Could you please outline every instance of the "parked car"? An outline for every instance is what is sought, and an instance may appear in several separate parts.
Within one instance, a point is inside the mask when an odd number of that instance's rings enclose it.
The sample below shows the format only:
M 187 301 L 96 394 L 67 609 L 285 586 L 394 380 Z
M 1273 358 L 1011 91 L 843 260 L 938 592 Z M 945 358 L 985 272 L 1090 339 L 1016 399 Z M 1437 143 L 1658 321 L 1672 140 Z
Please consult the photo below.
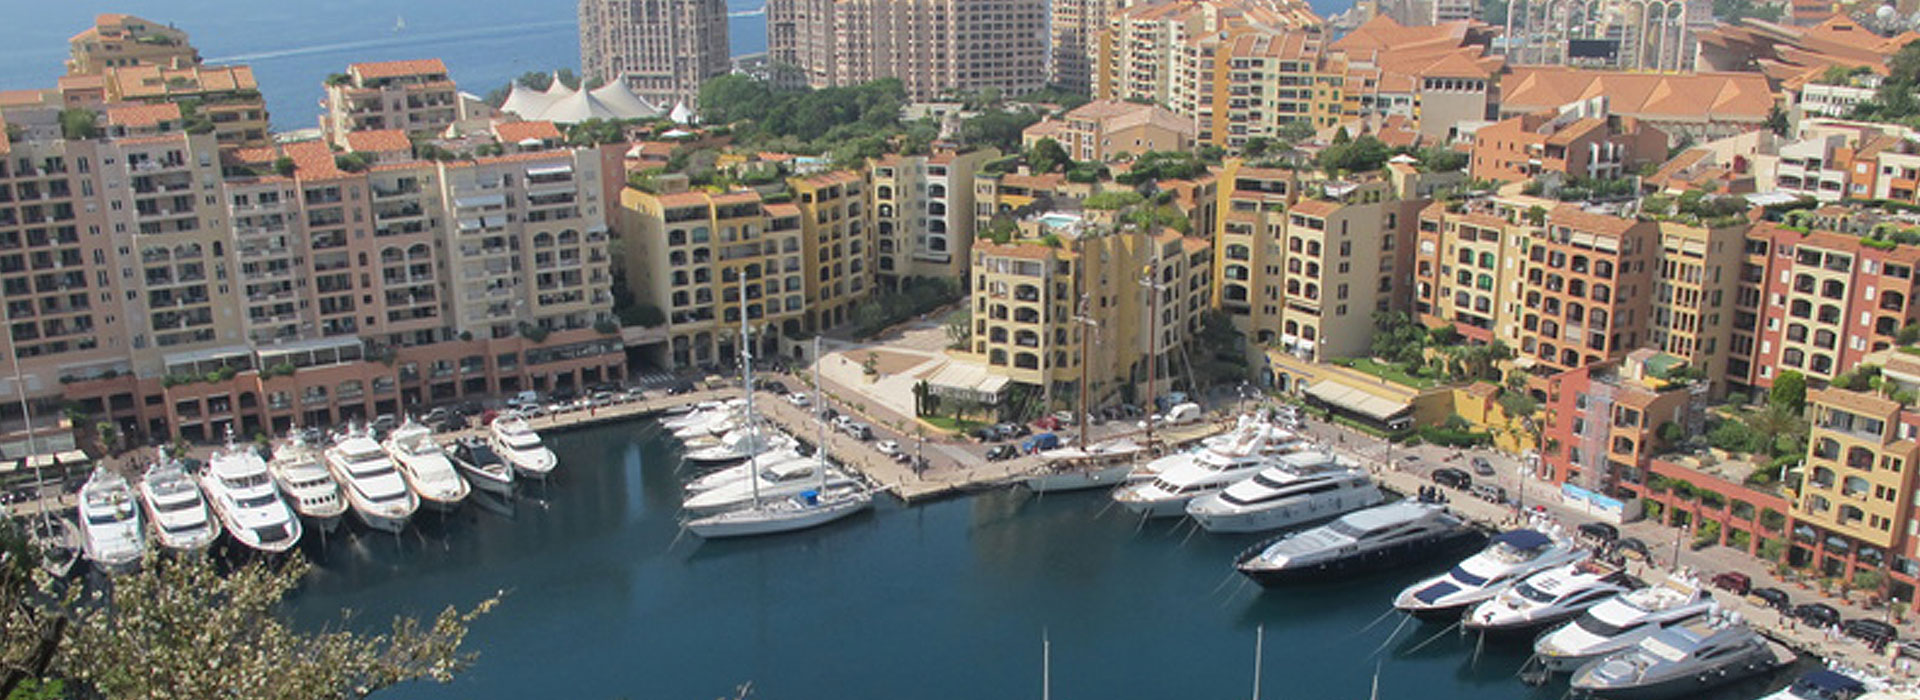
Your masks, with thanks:
M 893 456 L 900 454 L 899 442 L 892 440 L 879 441 L 875 446 L 876 450 L 884 455 Z
M 537 417 L 547 415 L 548 412 L 546 408 L 538 404 L 528 404 L 522 406 L 515 412 L 519 415 L 529 418 Z
M 436 407 L 420 417 L 419 421 L 424 424 L 431 425 L 437 424 L 447 419 L 452 413 L 448 408 L 442 407 Z
M 1471 458 L 1470 462 L 1474 473 L 1480 476 L 1487 477 L 1494 476 L 1496 473 L 1489 460 L 1483 457 L 1476 456 Z
M 1870 644 L 1881 644 L 1897 641 L 1899 636 L 1896 628 L 1889 624 L 1880 620 L 1863 618 L 1858 618 L 1845 621 L 1841 628 L 1844 634 Z
M 1614 545 L 1615 550 L 1627 557 L 1645 560 L 1650 559 L 1648 548 L 1644 541 L 1633 537 L 1619 539 Z
M 1009 423 L 998 424 L 996 428 L 1005 439 L 1010 439 L 1024 437 L 1031 434 L 1032 430 L 1025 425 L 1020 423 Z
M 597 392 L 590 397 L 590 406 L 595 407 L 600 407 L 609 406 L 615 403 L 614 393 L 602 391 L 603 392 Z
M 1466 472 L 1456 468 L 1445 467 L 1433 471 L 1430 477 L 1436 484 L 1457 489 L 1467 489 L 1472 487 L 1472 478 Z
M 667 391 L 668 395 L 681 395 L 693 392 L 697 390 L 696 386 L 691 381 L 681 380 L 668 386 Z
M 872 440 L 874 435 L 870 427 L 862 423 L 853 423 L 846 428 L 846 432 L 851 436 L 859 440 L 864 441 Z
M 552 391 L 548 398 L 550 403 L 570 403 L 578 397 L 578 393 L 570 388 L 562 388 Z
M 1910 640 L 1898 642 L 1898 648 L 1899 654 L 1910 659 L 1920 659 L 1920 641 Z
M 889 456 L 893 461 L 900 464 L 906 464 L 911 462 L 913 458 L 912 456 L 904 452 L 899 452 Z
M 829 420 L 830 426 L 837 430 L 846 431 L 854 422 L 851 416 L 843 415 L 834 415 Z
M 369 426 L 376 436 L 384 437 L 386 434 L 399 425 L 398 419 L 392 414 L 381 414 L 373 419 Z
M 1032 422 L 1032 426 L 1037 429 L 1049 431 L 1059 429 L 1066 424 L 1057 417 L 1053 415 L 1049 415 Z
M 1792 607 L 1790 598 L 1787 593 L 1777 588 L 1767 587 L 1753 588 L 1748 595 L 1759 600 L 1767 606 L 1783 613 L 1790 611 Z
M 781 382 L 777 380 L 768 379 L 756 380 L 756 388 L 760 390 L 780 395 L 788 394 L 788 388 Z
M 1619 535 L 1618 529 L 1610 524 L 1599 522 L 1589 522 L 1580 524 L 1576 529 L 1579 535 L 1602 545 L 1610 544 L 1616 541 Z
M 636 386 L 626 390 L 626 396 L 627 400 L 632 401 L 644 400 L 647 396 L 645 391 L 642 387 Z
M 1792 608 L 1791 615 L 1805 623 L 1821 628 L 1840 623 L 1840 613 L 1830 605 L 1815 602 L 1802 604 Z
M 805 408 L 811 406 L 811 400 L 806 394 L 798 393 L 791 393 L 786 396 L 788 402 L 795 406 Z
M 540 397 L 537 391 L 529 390 L 525 390 L 507 399 L 507 406 L 510 408 L 516 408 L 528 405 L 538 405 L 540 402 Z
M 988 450 L 985 456 L 988 461 L 1000 461 L 1015 458 L 1018 454 L 1017 448 L 1009 444 L 1002 444 L 994 447 Z
M 970 436 L 982 443 L 996 442 L 999 438 L 998 431 L 991 427 L 983 427 L 970 432 Z
M 1491 503 L 1498 504 L 1504 504 L 1508 502 L 1508 496 L 1503 487 L 1483 483 L 1472 485 L 1471 490 L 1474 496 Z
M 469 427 L 469 420 L 464 416 L 456 414 L 450 416 L 434 425 L 435 429 L 441 432 L 451 432 L 465 429 Z
M 1070 424 L 1078 420 L 1077 415 L 1071 411 L 1062 410 L 1054 412 L 1051 416 L 1060 424 Z
M 1745 574 L 1737 572 L 1723 572 L 1713 576 L 1710 580 L 1711 586 L 1732 592 L 1740 596 L 1744 596 L 1752 589 L 1750 577 Z
M 1053 433 L 1042 433 L 1029 437 L 1022 445 L 1022 450 L 1030 454 L 1038 451 L 1055 449 L 1060 446 L 1059 437 Z

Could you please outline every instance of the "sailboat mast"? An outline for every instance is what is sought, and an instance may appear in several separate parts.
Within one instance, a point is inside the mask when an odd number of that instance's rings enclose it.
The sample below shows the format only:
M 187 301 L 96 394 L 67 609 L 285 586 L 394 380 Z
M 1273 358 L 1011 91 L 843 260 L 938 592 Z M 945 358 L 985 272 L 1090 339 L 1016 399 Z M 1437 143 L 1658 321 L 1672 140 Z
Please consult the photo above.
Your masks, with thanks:
M 760 506 L 759 473 L 757 467 L 757 452 L 760 446 L 759 422 L 754 407 L 754 389 L 752 375 L 752 355 L 746 306 L 746 277 L 743 272 L 739 277 L 741 316 L 740 338 L 744 396 L 749 445 L 747 463 L 753 508 L 757 510 Z
M 816 447 L 818 462 L 816 469 L 818 480 L 818 491 L 825 492 L 825 472 L 828 466 L 826 445 L 828 436 L 825 422 L 822 418 L 825 409 L 821 399 L 821 385 L 820 372 L 824 366 L 822 354 L 822 338 L 818 334 L 814 338 L 814 349 L 815 369 L 811 377 L 814 391 L 813 403 L 814 413 L 819 434 L 819 440 Z
M 1263 642 L 1264 638 L 1264 624 L 1256 627 L 1256 646 L 1254 658 L 1253 700 L 1259 700 L 1260 696 Z
M 1043 628 L 1043 693 L 1042 700 L 1050 700 L 1050 680 L 1051 676 L 1050 661 L 1050 638 L 1046 630 Z

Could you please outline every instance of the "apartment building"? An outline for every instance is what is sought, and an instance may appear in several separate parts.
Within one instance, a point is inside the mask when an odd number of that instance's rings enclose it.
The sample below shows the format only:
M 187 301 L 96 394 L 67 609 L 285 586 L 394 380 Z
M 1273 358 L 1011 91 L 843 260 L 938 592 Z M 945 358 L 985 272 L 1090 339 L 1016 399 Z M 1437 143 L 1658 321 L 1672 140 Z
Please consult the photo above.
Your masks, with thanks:
M 869 163 L 867 170 L 871 183 L 875 281 L 884 288 L 896 289 L 902 280 L 912 277 L 931 277 L 964 280 L 976 225 L 976 179 L 983 164 L 1001 157 L 998 149 L 988 148 L 964 152 L 944 150 L 923 156 L 888 155 Z
M 69 38 L 70 54 L 66 69 L 69 75 L 103 75 L 108 69 L 136 66 L 181 67 L 198 65 L 201 61 L 199 54 L 190 44 L 187 33 L 171 26 L 127 14 L 104 13 L 95 16 L 94 25 Z
M 872 293 L 874 256 L 870 223 L 872 218 L 867 209 L 867 184 L 863 174 L 851 171 L 836 171 L 830 173 L 789 179 L 789 184 L 801 213 L 805 270 L 809 271 L 804 284 L 808 330 L 822 330 L 849 322 L 855 307 Z
M 430 137 L 438 135 L 463 116 L 462 99 L 443 62 L 437 59 L 350 64 L 346 73 L 333 75 L 325 81 L 325 111 L 320 117 L 322 133 L 334 145 L 345 147 L 345 134 L 357 131 L 399 129 L 413 136 Z
M 1112 13 L 1089 47 L 1089 62 L 1093 70 L 1093 94 L 1096 99 L 1141 100 L 1169 106 L 1190 115 L 1175 104 L 1175 90 L 1190 79 L 1186 74 L 1187 46 L 1212 35 L 1250 34 L 1284 42 L 1286 35 L 1298 32 L 1316 43 L 1325 22 L 1303 3 L 1250 0 L 1207 0 L 1200 2 L 1136 4 Z
M 654 105 L 696 104 L 701 83 L 731 71 L 727 17 L 728 8 L 724 0 L 667 0 L 663 2 L 644 2 L 637 0 L 580 0 L 578 7 L 582 76 L 609 81 L 622 80 L 641 98 Z M 769 18 L 775 16 L 774 3 L 768 3 Z
M 1920 319 L 1920 310 L 1913 305 L 1915 264 L 1920 264 L 1920 249 L 1903 245 L 1884 249 L 1863 244 L 1857 236 L 1818 230 L 1805 232 L 1777 224 L 1761 223 L 1748 232 L 1749 239 L 1763 245 L 1772 257 L 1763 271 L 1764 283 L 1752 385 L 1769 387 L 1779 371 L 1794 370 L 1814 380 L 1828 380 L 1860 363 L 1868 354 L 1893 346 L 1899 329 Z
M 1541 468 L 1532 476 L 1559 485 L 1572 485 L 1594 493 L 1617 494 L 1626 486 L 1645 484 L 1652 459 L 1672 446 L 1659 437 L 1661 426 L 1671 423 L 1692 435 L 1704 430 L 1705 384 L 1670 380 L 1667 373 L 1684 366 L 1684 361 L 1645 347 L 1624 357 L 1579 367 L 1544 379 L 1548 400 L 1543 407 Z
M 1148 401 L 1149 358 L 1155 358 L 1152 374 L 1161 380 L 1154 393 L 1165 391 L 1170 374 L 1183 366 L 1210 295 L 1211 243 L 1168 230 L 1152 233 L 1116 226 L 1108 216 L 1083 217 L 1059 212 L 1022 222 L 1023 237 L 1007 244 L 978 240 L 972 249 L 972 312 L 971 359 L 986 366 L 987 372 L 1042 389 L 1052 405 L 1072 406 L 1085 373 L 1090 405 Z M 1062 242 L 1057 247 L 1043 243 L 1040 237 L 1051 234 Z
M 1647 346 L 1683 360 L 1691 367 L 1700 370 L 1710 385 L 1708 394 L 1719 399 L 1733 388 L 1728 379 L 1738 367 L 1735 362 L 1747 358 L 1734 350 L 1734 334 L 1740 314 L 1728 310 L 1738 295 L 1748 226 L 1745 222 L 1704 225 L 1666 220 L 1657 222 L 1658 247 L 1652 281 Z
M 69 104 L 132 103 L 172 103 L 181 107 L 189 131 L 211 131 L 219 145 L 233 147 L 260 147 L 270 144 L 269 115 L 250 66 L 186 66 L 175 68 L 155 64 L 108 68 L 100 78 L 100 97 L 98 101 L 82 98 L 84 80 L 63 77 L 60 84 Z
M 1274 138 L 1281 126 L 1297 121 L 1320 129 L 1345 122 L 1350 111 L 1343 88 L 1346 82 L 1344 57 L 1326 55 L 1318 29 L 1275 32 L 1244 28 L 1197 38 L 1183 47 L 1176 65 L 1179 76 L 1172 89 L 1171 105 L 1181 114 L 1194 120 L 1202 142 L 1236 149 L 1252 138 Z
M 655 359 L 665 366 L 690 367 L 732 363 L 739 354 L 739 331 L 743 314 L 751 327 L 761 332 L 759 352 L 770 355 L 779 353 L 778 339 L 801 337 L 809 321 L 806 297 L 811 271 L 804 262 L 809 256 L 807 213 L 793 203 L 766 203 L 756 191 L 739 191 L 722 194 L 699 192 L 654 194 L 630 188 L 623 191 L 618 226 L 624 242 L 626 281 L 635 297 L 664 311 L 667 317 L 665 356 Z
M 1634 118 L 1610 114 L 1606 97 L 1602 96 L 1563 106 L 1558 109 L 1513 117 L 1475 130 L 1469 170 L 1475 178 L 1502 181 L 1526 181 L 1550 172 L 1569 178 L 1616 179 L 1638 171 L 1643 165 L 1667 161 L 1668 135 Z
M 1029 149 L 1043 139 L 1054 139 L 1074 160 L 1106 162 L 1124 154 L 1137 155 L 1150 151 L 1187 152 L 1193 150 L 1197 134 L 1193 122 L 1161 106 L 1107 100 L 1096 100 L 1069 111 L 1060 119 L 1048 117 L 1024 130 L 1022 134 L 1022 147 Z
M 1807 402 L 1811 424 L 1808 452 L 1799 486 L 1792 491 L 1792 516 L 1798 527 L 1790 542 L 1792 561 L 1816 566 L 1824 575 L 1850 578 L 1862 570 L 1887 571 L 1910 586 L 1917 574 L 1911 528 L 1915 470 L 1907 469 L 1920 455 L 1913 437 L 1920 432 L 1920 419 L 1911 408 L 1874 392 L 1827 388 L 1809 392 Z M 1888 365 L 1911 372 L 1910 366 Z
M 1345 74 L 1341 87 L 1348 115 L 1389 117 L 1397 115 L 1412 119 L 1420 135 L 1429 141 L 1452 140 L 1463 126 L 1494 120 L 1495 107 L 1507 98 L 1495 84 L 1504 84 L 1505 56 L 1491 55 L 1490 48 L 1498 29 L 1474 22 L 1457 22 L 1428 26 L 1405 26 L 1384 14 L 1375 16 L 1329 45 L 1330 52 L 1343 57 Z M 1577 97 L 1530 109 L 1529 113 L 1571 102 Z
M 1048 6 L 1039 0 L 770 0 L 769 5 L 769 59 L 798 72 L 794 79 L 816 88 L 855 85 L 883 78 L 899 78 L 913 101 L 929 101 L 959 93 L 994 89 L 1005 95 L 1019 95 L 1045 87 L 1048 76 Z
M 1099 34 L 1105 30 L 1108 19 L 1117 9 L 1126 4 L 1123 0 L 1055 0 L 1050 3 L 1049 40 L 1050 52 L 1048 70 L 1049 80 L 1052 84 L 1088 94 L 1092 91 L 1092 48 Z

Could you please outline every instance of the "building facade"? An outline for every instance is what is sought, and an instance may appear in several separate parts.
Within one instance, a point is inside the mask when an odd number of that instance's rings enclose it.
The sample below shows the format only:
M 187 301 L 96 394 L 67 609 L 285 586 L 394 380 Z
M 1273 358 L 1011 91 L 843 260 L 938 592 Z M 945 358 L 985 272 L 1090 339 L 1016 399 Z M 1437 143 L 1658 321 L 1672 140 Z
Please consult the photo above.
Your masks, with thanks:
M 818 88 L 855 85 L 883 78 L 899 78 L 912 101 L 928 101 L 961 93 L 995 90 L 1004 95 L 1019 95 L 1045 87 L 1048 76 L 1048 7 L 1038 0 L 770 0 L 769 5 L 769 54 L 777 75 L 791 71 L 791 80 Z
M 677 104 L 696 105 L 700 85 L 712 77 L 726 74 L 731 68 L 726 3 L 722 0 L 580 0 L 578 7 L 582 74 L 585 79 L 624 80 L 632 91 L 647 102 L 665 107 Z

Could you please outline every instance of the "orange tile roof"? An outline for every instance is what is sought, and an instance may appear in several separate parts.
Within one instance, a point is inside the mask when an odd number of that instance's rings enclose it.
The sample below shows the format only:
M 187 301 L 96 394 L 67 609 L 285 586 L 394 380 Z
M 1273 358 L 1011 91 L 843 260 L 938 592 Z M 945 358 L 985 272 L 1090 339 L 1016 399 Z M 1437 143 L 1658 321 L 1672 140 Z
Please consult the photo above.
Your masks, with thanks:
M 1868 393 L 1828 388 L 1811 391 L 1807 397 L 1807 403 L 1836 407 L 1877 417 L 1885 417 L 1895 414 L 1901 407 L 1900 403 Z
M 178 104 L 168 102 L 156 104 L 120 104 L 108 106 L 106 110 L 107 124 L 130 127 L 150 127 L 157 126 L 164 122 L 177 121 L 181 119 L 181 111 Z
M 1638 223 L 1636 220 L 1587 212 L 1576 205 L 1563 203 L 1553 208 L 1548 217 L 1549 224 L 1564 225 L 1577 231 L 1617 236 L 1628 232 Z
M 709 204 L 710 198 L 705 192 L 690 191 L 686 192 L 657 195 L 656 197 L 663 208 L 671 207 L 704 206 Z
M 1006 244 L 998 244 L 986 239 L 976 239 L 974 247 L 978 251 L 989 255 L 1044 260 L 1052 258 L 1056 249 L 1039 244 L 1017 242 Z
M 423 75 L 444 74 L 448 72 L 442 59 L 429 59 L 363 63 L 352 63 L 348 69 L 363 78 L 387 78 Z
M 772 217 L 789 217 L 801 215 L 802 211 L 797 205 L 790 203 L 763 204 L 763 206 L 767 214 Z
M 1003 185 L 1010 185 L 1029 188 L 1031 190 L 1052 190 L 1061 186 L 1065 181 L 1065 175 L 1060 173 L 1054 173 L 1038 175 L 1009 173 L 1002 176 L 999 182 Z
M 1602 95 L 1608 97 L 1610 112 L 1648 119 L 1755 122 L 1764 120 L 1776 101 L 1765 77 L 1757 73 L 1703 73 L 1678 75 L 1573 69 L 1561 67 L 1518 67 L 1502 80 L 1503 111 L 1535 112 Z
M 1337 212 L 1342 207 L 1339 203 L 1313 199 L 1302 199 L 1291 206 L 1288 211 L 1311 216 L 1324 217 Z
M 301 179 L 314 180 L 338 179 L 348 177 L 352 175 L 339 169 L 335 161 L 335 155 L 327 145 L 319 141 L 306 141 L 284 145 L 285 156 L 294 159 L 297 174 Z
M 13 90 L 9 91 L 0 91 L 0 106 L 26 106 L 44 104 L 46 100 L 46 92 L 41 90 Z
M 349 151 L 362 152 L 411 151 L 412 145 L 405 131 L 396 129 L 373 130 L 350 132 L 346 136 Z
M 518 144 L 530 140 L 545 142 L 561 140 L 562 136 L 557 127 L 551 121 L 525 121 L 521 122 L 503 122 L 494 124 L 494 132 L 502 142 Z

